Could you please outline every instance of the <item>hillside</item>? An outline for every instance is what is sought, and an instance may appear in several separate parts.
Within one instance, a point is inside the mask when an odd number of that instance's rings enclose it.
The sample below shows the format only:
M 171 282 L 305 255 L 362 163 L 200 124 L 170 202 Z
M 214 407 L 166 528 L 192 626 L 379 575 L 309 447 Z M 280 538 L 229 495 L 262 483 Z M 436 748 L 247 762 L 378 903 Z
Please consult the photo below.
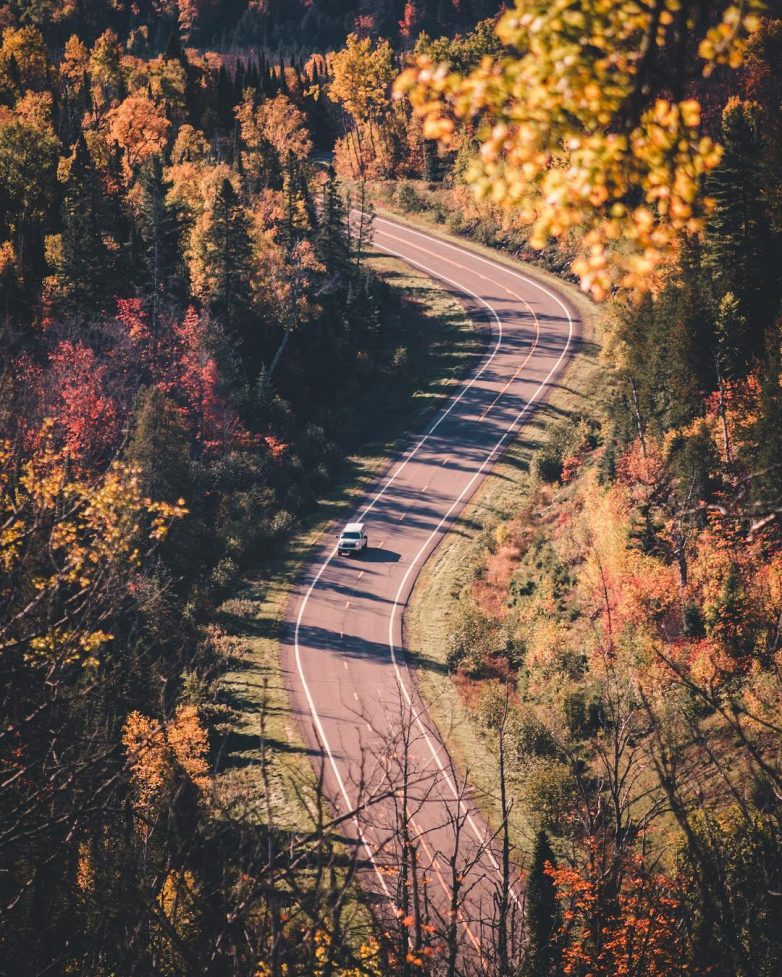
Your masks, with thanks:
M 285 977 L 469 976 L 479 965 L 494 977 L 771 977 L 782 965 L 781 713 L 782 535 L 782 11 L 777 3 L 453 1 L 448 2 L 9 0 L 0 10 L 0 975 Z M 364 600 L 354 662 L 401 653 L 400 596 L 435 540 L 544 391 L 550 400 L 492 476 L 501 505 L 487 519 L 478 501 L 427 570 L 413 608 L 421 688 L 452 757 L 478 771 L 473 786 L 438 758 L 431 796 L 450 791 L 445 822 L 424 827 L 412 762 L 417 705 L 370 766 L 385 771 L 382 789 L 354 768 L 355 810 L 341 810 L 325 769 L 326 745 L 294 718 L 277 646 L 285 601 L 312 560 L 318 533 L 420 430 L 420 470 L 385 516 L 409 527 L 405 558 L 377 536 L 367 564 L 338 566 L 317 616 Z M 338 617 L 308 621 L 312 659 L 330 683 L 329 721 L 349 684 Z M 350 694 L 350 724 L 377 730 L 411 691 L 396 678 L 374 698 L 377 716 Z M 576 370 L 562 374 L 579 307 L 599 321 L 602 351 L 582 345 Z M 475 853 L 461 845 L 473 799 L 497 833 Z M 426 429 L 426 410 L 448 395 L 449 448 Z M 371 845 L 373 813 L 393 809 L 393 846 Z M 484 919 L 469 918 L 470 889 L 487 892 Z M 375 205 L 403 214 L 405 233 L 383 224 Z M 427 463 L 444 486 L 430 505 Z M 415 232 L 440 226 L 459 240 Z M 385 898 L 365 884 L 370 865 Z M 370 592 L 373 572 L 389 591 Z

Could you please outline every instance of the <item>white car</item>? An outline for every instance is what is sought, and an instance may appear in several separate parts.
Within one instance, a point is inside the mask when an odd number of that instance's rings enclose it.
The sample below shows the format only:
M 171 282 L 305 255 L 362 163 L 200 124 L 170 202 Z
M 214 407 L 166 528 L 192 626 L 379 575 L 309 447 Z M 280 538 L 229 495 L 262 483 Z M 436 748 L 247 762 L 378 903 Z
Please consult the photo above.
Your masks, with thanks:
M 367 548 L 368 542 L 364 524 L 356 522 L 347 524 L 339 536 L 337 549 L 339 555 L 348 555 L 359 552 Z

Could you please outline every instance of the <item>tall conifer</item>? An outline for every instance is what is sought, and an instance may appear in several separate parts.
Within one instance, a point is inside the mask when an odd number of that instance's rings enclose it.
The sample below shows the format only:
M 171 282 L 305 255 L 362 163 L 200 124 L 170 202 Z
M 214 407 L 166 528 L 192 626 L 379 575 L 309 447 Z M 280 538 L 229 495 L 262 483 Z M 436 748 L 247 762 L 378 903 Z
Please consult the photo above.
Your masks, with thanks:
M 757 355 L 763 351 L 765 330 L 778 309 L 778 290 L 774 285 L 779 277 L 772 252 L 763 194 L 763 138 L 759 105 L 734 98 L 729 101 L 723 113 L 722 130 L 723 158 L 709 180 L 708 190 L 716 205 L 709 224 L 705 260 L 720 297 L 729 291 L 734 294 L 748 323 L 746 355 Z
M 87 314 L 98 309 L 107 296 L 111 280 L 112 265 L 109 250 L 105 242 L 108 213 L 102 193 L 100 180 L 84 138 L 80 135 L 71 165 L 63 201 L 61 247 L 58 260 L 57 277 L 65 306 L 72 311 Z
M 168 185 L 164 179 L 162 161 L 159 156 L 154 156 L 143 167 L 139 180 L 140 192 L 137 225 L 143 245 L 143 255 L 151 292 L 151 316 L 154 330 L 157 326 L 161 303 L 181 290 L 183 271 L 180 260 L 180 215 L 176 207 L 167 201 Z
M 557 946 L 557 932 L 561 922 L 554 881 L 546 871 L 547 865 L 556 866 L 555 857 L 546 832 L 541 829 L 536 836 L 531 865 L 527 880 L 526 903 L 526 913 L 528 936 L 528 954 L 525 969 L 525 977 L 553 977 L 557 972 L 557 964 L 559 957 Z

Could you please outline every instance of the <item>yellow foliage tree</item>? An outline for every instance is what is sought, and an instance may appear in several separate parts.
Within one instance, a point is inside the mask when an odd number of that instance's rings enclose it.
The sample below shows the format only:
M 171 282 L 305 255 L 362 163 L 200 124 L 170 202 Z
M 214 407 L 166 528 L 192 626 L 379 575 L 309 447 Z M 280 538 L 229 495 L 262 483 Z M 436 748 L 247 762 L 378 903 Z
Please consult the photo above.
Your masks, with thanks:
M 122 86 L 121 48 L 116 33 L 108 29 L 96 41 L 90 53 L 88 65 L 93 105 L 97 113 L 101 114 L 109 107 L 117 102 Z
M 395 121 L 389 98 L 390 87 L 394 77 L 393 54 L 390 44 L 384 40 L 374 44 L 370 38 L 361 39 L 354 33 L 347 38 L 346 47 L 331 58 L 330 67 L 333 78 L 328 90 L 329 97 L 343 108 L 351 120 L 352 125 L 342 147 L 338 147 L 338 156 L 345 161 L 340 170 L 354 176 L 387 176 L 391 167 L 387 162 L 393 155 L 391 144 L 393 136 L 400 134 L 389 131 Z
M 168 788 L 174 783 L 177 769 L 183 771 L 201 792 L 206 791 L 209 785 L 208 746 L 208 734 L 201 721 L 197 708 L 191 705 L 180 705 L 170 720 L 163 722 L 133 710 L 128 717 L 123 728 L 122 741 L 128 756 L 128 763 L 136 798 L 136 808 L 142 820 L 142 830 L 146 831 L 146 821 Z
M 688 78 L 664 66 L 687 57 L 694 43 L 700 74 L 708 74 L 715 64 L 740 65 L 749 35 L 758 28 L 757 3 L 719 5 L 721 17 L 714 26 L 713 7 L 688 0 L 592 0 L 574 5 L 570 0 L 515 0 L 515 6 L 503 14 L 496 27 L 500 39 L 513 53 L 495 60 L 489 58 L 464 77 L 422 55 L 396 82 L 396 95 L 408 94 L 416 111 L 424 118 L 425 137 L 450 142 L 457 119 L 477 121 L 481 147 L 465 177 L 478 195 L 516 210 L 530 229 L 532 245 L 540 248 L 578 233 L 582 251 L 572 266 L 585 290 L 602 299 L 616 285 L 641 290 L 680 234 L 698 231 L 710 205 L 701 192 L 702 178 L 719 163 L 720 149 L 700 129 L 700 103 L 683 91 Z
M 8 440 L 0 443 L 0 585 L 7 618 L 0 625 L 0 655 L 20 654 L 31 663 L 96 665 L 101 650 L 113 637 L 100 626 L 106 613 L 100 601 L 110 607 L 119 587 L 141 566 L 143 544 L 163 539 L 172 520 L 184 514 L 184 506 L 152 502 L 142 494 L 137 471 L 125 464 L 116 461 L 96 480 L 74 475 L 69 453 L 57 447 L 52 436 L 53 425 L 48 421 L 30 457 L 20 459 Z
M 17 29 L 9 27 L 3 31 L 0 49 L 0 91 L 12 97 L 25 92 L 43 90 L 46 86 L 49 62 L 43 37 L 35 27 L 28 26 Z
M 242 166 L 251 186 L 259 188 L 268 183 L 270 171 L 269 146 L 273 149 L 280 164 L 284 165 L 290 153 L 299 162 L 305 161 L 312 149 L 312 142 L 306 123 L 306 117 L 287 96 L 281 94 L 256 106 L 253 94 L 248 89 L 243 101 L 235 110 L 242 141 Z
M 81 85 L 88 68 L 88 52 L 85 44 L 78 36 L 74 35 L 66 42 L 62 60 L 59 67 L 61 76 L 69 88 L 74 89 Z

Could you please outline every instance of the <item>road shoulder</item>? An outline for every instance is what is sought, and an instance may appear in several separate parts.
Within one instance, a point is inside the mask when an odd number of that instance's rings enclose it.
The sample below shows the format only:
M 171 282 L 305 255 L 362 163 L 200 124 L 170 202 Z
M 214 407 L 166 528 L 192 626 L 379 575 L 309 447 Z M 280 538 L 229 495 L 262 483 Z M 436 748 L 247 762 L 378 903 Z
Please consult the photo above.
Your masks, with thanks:
M 549 394 L 475 493 L 446 537 L 429 558 L 419 574 L 404 614 L 403 625 L 408 659 L 422 697 L 454 762 L 471 779 L 479 806 L 494 830 L 500 823 L 496 764 L 486 761 L 492 754 L 492 742 L 476 721 L 447 668 L 449 620 L 463 587 L 472 577 L 482 536 L 518 509 L 529 491 L 531 463 L 535 453 L 544 444 L 548 427 L 553 421 L 580 414 L 599 384 L 602 334 L 601 312 L 572 285 L 553 274 L 476 243 L 380 207 L 377 214 L 421 230 L 444 241 L 500 263 L 556 289 L 576 307 L 582 321 L 581 335 L 569 366 L 554 383 Z M 511 834 L 520 850 L 528 850 L 532 835 L 519 804 L 511 812 Z

